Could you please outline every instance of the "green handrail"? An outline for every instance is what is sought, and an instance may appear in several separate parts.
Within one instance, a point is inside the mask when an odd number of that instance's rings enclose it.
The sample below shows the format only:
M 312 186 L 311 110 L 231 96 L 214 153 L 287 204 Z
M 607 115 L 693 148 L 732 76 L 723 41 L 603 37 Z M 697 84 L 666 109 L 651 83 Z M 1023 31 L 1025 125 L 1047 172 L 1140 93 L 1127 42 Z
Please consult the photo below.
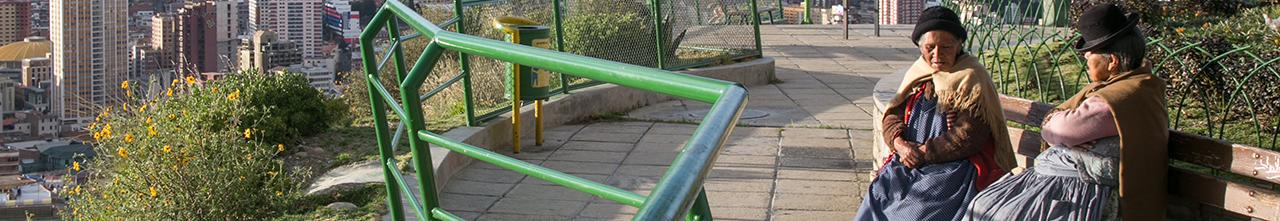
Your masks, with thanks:
M 401 194 L 413 195 L 409 188 L 423 189 L 421 200 L 411 196 L 410 203 L 420 220 L 461 220 L 439 207 L 428 144 L 434 144 L 449 150 L 514 171 L 626 205 L 640 207 L 634 220 L 673 220 L 682 216 L 690 220 L 711 220 L 710 210 L 702 184 L 747 101 L 747 91 L 740 84 L 678 73 L 514 44 L 443 30 L 398 1 L 388 1 L 380 8 L 360 37 L 361 53 L 365 59 L 362 63 L 368 83 L 377 139 L 387 187 L 390 213 L 395 220 L 403 220 L 405 211 L 401 211 Z M 712 104 L 712 108 L 654 189 L 651 195 L 647 197 L 522 161 L 478 147 L 451 140 L 425 130 L 420 92 L 425 79 L 445 50 L 510 62 L 570 75 Z M 398 48 L 392 49 L 396 67 L 400 90 L 400 105 L 381 84 L 378 75 L 380 67 L 375 60 L 373 40 L 385 27 L 391 36 L 392 46 L 399 47 L 399 24 L 406 24 L 417 34 L 430 40 L 423 53 L 406 73 Z M 409 187 L 397 171 L 386 113 L 388 103 L 395 112 L 413 135 L 409 142 L 419 182 L 415 187 Z

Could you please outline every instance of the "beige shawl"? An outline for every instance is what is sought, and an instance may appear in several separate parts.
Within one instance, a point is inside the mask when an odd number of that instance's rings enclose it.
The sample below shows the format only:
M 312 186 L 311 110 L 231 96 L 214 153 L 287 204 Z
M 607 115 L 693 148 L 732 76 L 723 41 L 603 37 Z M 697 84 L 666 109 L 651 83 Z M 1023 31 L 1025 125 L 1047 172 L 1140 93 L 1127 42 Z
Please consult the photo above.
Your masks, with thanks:
M 887 109 L 892 109 L 904 103 L 907 99 L 913 86 L 926 81 L 931 81 L 939 101 L 939 112 L 953 111 L 972 113 L 988 125 L 995 143 L 994 147 L 996 164 L 1006 172 L 1017 167 L 1009 137 L 1006 123 L 1000 103 L 1000 99 L 993 82 L 984 67 L 975 57 L 967 55 L 961 55 L 957 59 L 953 72 L 937 71 L 921 58 L 916 61 L 907 72 L 894 97 L 890 101 Z

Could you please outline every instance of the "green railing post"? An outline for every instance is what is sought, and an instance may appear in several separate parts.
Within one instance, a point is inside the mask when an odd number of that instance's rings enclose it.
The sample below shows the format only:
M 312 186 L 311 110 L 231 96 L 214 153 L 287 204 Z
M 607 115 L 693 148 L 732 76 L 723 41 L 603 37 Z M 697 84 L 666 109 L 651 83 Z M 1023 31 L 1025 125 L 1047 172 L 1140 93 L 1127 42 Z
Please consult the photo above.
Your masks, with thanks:
M 803 11 L 801 20 L 801 24 L 812 24 L 811 17 L 811 12 L 812 4 L 810 0 L 804 0 L 802 3 Z
M 709 221 L 713 220 L 707 197 L 705 187 L 699 193 L 693 205 L 689 214 L 686 219 L 688 220 Z
M 755 47 L 757 56 L 761 56 L 763 55 L 761 39 L 760 26 L 759 28 L 761 22 L 757 6 L 757 0 L 750 0 L 750 6 L 753 23 L 753 31 Z
M 553 20 L 555 27 L 556 43 L 557 51 L 564 52 L 564 36 L 562 20 L 563 20 L 562 13 L 562 0 L 553 0 Z M 562 93 L 569 93 L 570 90 L 569 83 L 567 76 L 561 73 L 558 73 L 560 77 L 561 89 Z
M 652 10 L 651 14 L 653 18 L 654 27 L 653 28 L 655 35 L 655 46 L 657 50 L 655 55 L 658 69 L 665 69 L 665 46 L 663 29 L 661 0 L 650 0 L 651 10 Z
M 419 98 L 421 87 L 427 75 L 431 72 L 439 57 L 445 51 L 435 42 L 431 42 L 417 61 L 407 78 L 400 85 L 400 91 L 403 108 L 410 119 L 403 119 L 409 131 L 426 130 L 425 120 L 423 117 L 422 102 Z M 421 139 L 408 139 L 413 157 L 412 162 L 419 181 L 419 188 L 423 196 L 424 206 L 427 210 L 433 209 L 439 206 L 435 185 L 434 172 L 429 146 Z M 428 214 L 417 214 L 421 217 L 424 216 L 429 221 L 432 215 Z
M 785 5 L 783 1 L 784 0 L 778 0 L 777 2 L 778 16 L 782 17 L 783 23 L 787 22 L 786 21 L 785 12 Z M 774 18 L 775 17 L 771 16 L 771 24 L 776 25 L 778 21 L 778 19 Z
M 462 83 L 465 111 L 467 126 L 475 126 L 479 124 L 477 121 L 475 111 L 474 95 L 472 87 L 472 80 L 469 62 L 469 57 L 467 54 L 459 52 L 458 54 L 461 73 L 463 76 Z M 458 33 L 465 33 L 465 16 L 463 13 L 463 9 L 462 0 L 454 0 L 454 15 L 457 19 L 454 25 Z
M 379 158 L 383 162 L 393 158 L 394 154 L 391 148 L 389 129 L 387 124 L 386 105 L 380 97 L 379 92 L 374 85 L 382 83 L 378 79 L 379 71 L 376 64 L 372 61 L 375 57 L 373 40 L 378 33 L 379 27 L 367 27 L 359 38 L 362 57 L 364 58 L 363 67 L 369 92 L 371 109 L 375 124 L 374 123 L 375 134 L 379 151 Z M 395 221 L 403 220 L 404 216 L 400 200 L 400 191 L 393 177 L 395 172 L 383 166 L 384 181 L 387 194 L 388 211 Z M 387 21 L 387 16 L 392 13 L 380 9 L 371 20 L 371 26 Z
M 402 47 L 396 46 L 398 47 L 391 48 L 392 52 L 392 56 L 394 61 L 394 65 L 396 73 L 396 79 L 397 83 L 402 82 L 404 77 L 408 74 L 405 69 L 403 57 L 403 52 Z M 396 20 L 388 20 L 386 26 L 390 40 L 393 42 L 398 42 L 400 37 L 399 31 Z
M 695 9 L 695 13 L 698 25 L 704 25 L 704 19 L 701 12 L 701 8 L 700 1 L 698 0 L 694 0 Z

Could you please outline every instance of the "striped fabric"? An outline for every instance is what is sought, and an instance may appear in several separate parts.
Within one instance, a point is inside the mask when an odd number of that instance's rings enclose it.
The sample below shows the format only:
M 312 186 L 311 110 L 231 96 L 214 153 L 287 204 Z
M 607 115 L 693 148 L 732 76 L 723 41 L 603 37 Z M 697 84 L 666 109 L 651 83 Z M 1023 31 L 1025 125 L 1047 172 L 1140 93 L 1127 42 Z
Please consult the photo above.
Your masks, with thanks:
M 854 220 L 865 221 L 893 220 L 914 221 L 941 221 L 960 220 L 968 203 L 977 193 L 975 182 L 977 171 L 971 162 L 967 159 L 927 165 L 916 169 L 908 168 L 902 165 L 895 153 L 881 170 L 878 176 L 869 186 L 869 192 L 864 199 Z M 944 134 L 947 129 L 945 115 L 936 112 L 937 104 L 933 97 L 917 97 L 908 103 L 906 118 L 908 128 L 903 133 L 903 138 L 919 143 Z

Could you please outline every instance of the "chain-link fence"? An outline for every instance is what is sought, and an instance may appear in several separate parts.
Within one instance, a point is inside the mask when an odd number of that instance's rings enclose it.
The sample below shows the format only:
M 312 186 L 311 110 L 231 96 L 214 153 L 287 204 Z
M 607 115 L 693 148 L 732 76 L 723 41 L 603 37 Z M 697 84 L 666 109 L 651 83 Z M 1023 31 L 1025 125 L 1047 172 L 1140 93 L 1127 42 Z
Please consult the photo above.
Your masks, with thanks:
M 426 19 L 438 23 L 458 19 L 457 23 L 447 28 L 452 31 L 501 41 L 506 36 L 495 25 L 496 19 L 503 16 L 523 17 L 550 28 L 554 43 L 551 49 L 581 55 L 643 66 L 672 70 L 719 65 L 760 56 L 753 4 L 754 0 L 454 0 L 418 0 L 413 5 Z M 446 52 L 425 85 L 452 83 L 453 76 L 459 76 L 465 70 L 469 79 L 458 81 L 462 86 L 451 86 L 425 102 L 427 111 L 430 119 L 456 119 L 464 115 L 472 117 L 471 124 L 508 112 L 512 103 L 503 84 L 507 69 L 506 63 L 483 57 L 459 55 L 455 52 Z M 574 89 L 599 84 L 592 81 L 556 75 L 552 80 L 552 93 L 565 93 Z M 402 44 L 407 59 L 416 59 L 426 42 L 414 38 Z M 460 56 L 465 57 L 466 62 L 459 62 Z

